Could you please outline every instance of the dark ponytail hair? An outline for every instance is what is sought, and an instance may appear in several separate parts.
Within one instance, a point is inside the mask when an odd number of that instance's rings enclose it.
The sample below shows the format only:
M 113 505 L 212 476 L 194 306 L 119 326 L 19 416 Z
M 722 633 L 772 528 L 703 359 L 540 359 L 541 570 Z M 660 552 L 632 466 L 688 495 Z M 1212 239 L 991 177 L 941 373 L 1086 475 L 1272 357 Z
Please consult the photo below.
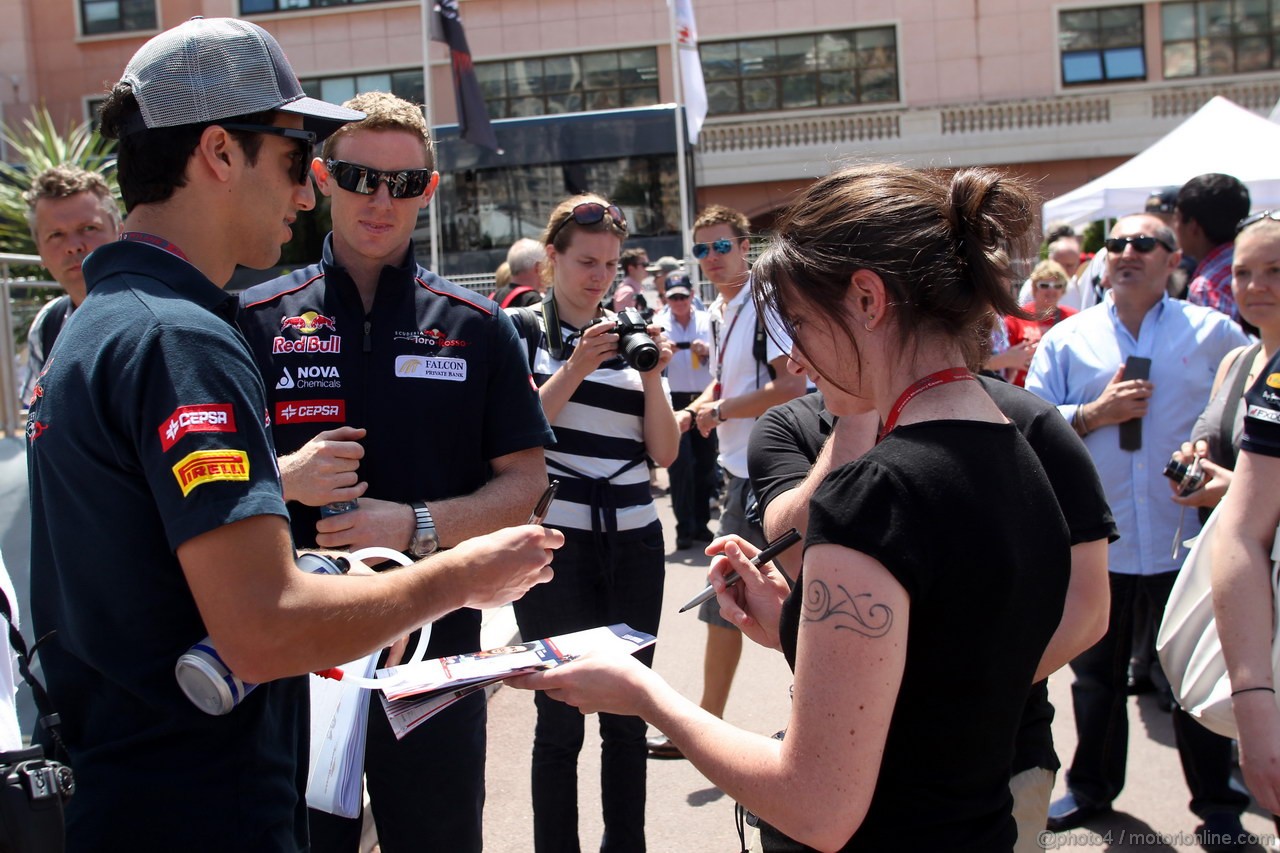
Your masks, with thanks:
M 1027 248 L 1025 240 L 1033 218 L 1033 194 L 1024 182 L 987 169 L 965 169 L 952 174 L 920 171 L 894 165 L 878 164 L 847 167 L 811 184 L 776 221 L 776 235 L 754 266 L 755 298 L 788 322 L 802 306 L 831 317 L 853 341 L 850 318 L 844 315 L 844 300 L 854 272 L 865 268 L 883 279 L 904 358 L 910 358 L 923 337 L 940 335 L 958 344 L 970 366 L 980 362 L 991 313 L 1024 317 L 1013 294 L 1010 254 Z

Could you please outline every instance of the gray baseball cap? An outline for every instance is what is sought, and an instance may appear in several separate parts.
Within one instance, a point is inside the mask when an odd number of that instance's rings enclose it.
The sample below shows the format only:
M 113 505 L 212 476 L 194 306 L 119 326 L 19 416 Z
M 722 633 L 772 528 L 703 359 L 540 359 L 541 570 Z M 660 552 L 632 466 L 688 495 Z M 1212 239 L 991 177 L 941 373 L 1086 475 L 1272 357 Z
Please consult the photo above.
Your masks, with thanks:
M 272 110 L 302 115 L 305 129 L 324 139 L 346 123 L 362 120 L 366 114 L 306 96 L 286 56 L 274 38 L 264 28 L 250 22 L 231 18 L 206 18 L 197 16 L 148 40 L 129 61 L 121 81 L 129 83 L 141 109 L 141 121 L 125 132 L 204 123 Z

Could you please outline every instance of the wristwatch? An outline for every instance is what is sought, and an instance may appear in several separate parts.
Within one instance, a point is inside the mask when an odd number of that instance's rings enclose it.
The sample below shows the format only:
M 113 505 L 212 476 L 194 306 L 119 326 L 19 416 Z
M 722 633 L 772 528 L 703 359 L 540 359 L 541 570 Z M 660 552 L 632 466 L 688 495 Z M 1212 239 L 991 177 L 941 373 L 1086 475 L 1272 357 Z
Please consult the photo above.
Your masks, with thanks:
M 410 503 L 415 515 L 415 528 L 409 543 L 408 551 L 414 558 L 423 558 L 439 550 L 440 542 L 432 516 L 425 502 L 421 501 L 415 501 Z
M 723 423 L 726 420 L 722 413 L 722 403 L 718 403 L 714 408 L 714 412 L 717 422 Z

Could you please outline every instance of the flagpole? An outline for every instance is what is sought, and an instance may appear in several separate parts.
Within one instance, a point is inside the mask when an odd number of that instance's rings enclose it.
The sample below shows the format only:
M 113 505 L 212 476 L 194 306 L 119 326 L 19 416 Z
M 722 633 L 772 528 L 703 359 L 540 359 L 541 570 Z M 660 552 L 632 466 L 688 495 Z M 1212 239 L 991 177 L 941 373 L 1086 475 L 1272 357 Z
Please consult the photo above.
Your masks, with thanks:
M 439 145 L 433 121 L 433 92 L 430 68 L 430 33 L 429 16 L 432 12 L 433 0 L 422 0 L 421 9 L 423 55 L 424 103 L 425 120 L 436 152 L 435 168 L 439 171 Z M 439 247 L 441 230 L 439 221 L 438 188 L 437 192 L 433 193 L 429 203 L 430 270 L 438 275 L 443 275 L 439 260 Z
M 700 278 L 698 265 L 693 263 L 691 249 L 692 244 L 689 226 L 689 200 L 687 166 L 687 140 L 685 119 L 682 108 L 684 103 L 682 72 L 680 62 L 674 0 L 667 0 L 670 28 L 670 46 L 673 83 L 676 97 L 675 121 L 677 140 L 677 161 L 682 259 L 686 261 L 690 279 L 696 294 L 699 290 Z

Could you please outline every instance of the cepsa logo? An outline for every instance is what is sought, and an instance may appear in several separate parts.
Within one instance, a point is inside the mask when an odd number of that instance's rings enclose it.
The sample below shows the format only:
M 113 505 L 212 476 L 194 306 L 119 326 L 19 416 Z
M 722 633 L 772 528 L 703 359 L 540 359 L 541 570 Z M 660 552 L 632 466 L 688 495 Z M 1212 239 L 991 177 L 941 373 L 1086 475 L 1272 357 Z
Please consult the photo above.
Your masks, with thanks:
M 234 413 L 231 404 L 204 404 L 198 405 L 179 406 L 159 427 L 158 431 L 163 451 L 167 452 L 186 434 L 196 432 L 213 432 L 232 433 L 236 432 Z
M 197 486 L 214 481 L 249 481 L 249 463 L 246 451 L 234 450 L 193 451 L 172 467 L 176 479 L 184 497 L 188 496 Z
M 297 316 L 284 316 L 281 321 L 281 333 L 294 329 L 306 337 L 295 339 L 278 336 L 272 339 L 272 354 L 306 353 L 339 353 L 341 349 L 341 338 L 336 335 L 336 321 L 332 318 L 314 311 L 307 311 Z M 322 329 L 327 330 L 330 334 L 324 338 L 310 337 Z
M 305 401 L 276 402 L 274 421 L 280 425 L 321 422 L 345 422 L 345 400 L 303 400 Z

